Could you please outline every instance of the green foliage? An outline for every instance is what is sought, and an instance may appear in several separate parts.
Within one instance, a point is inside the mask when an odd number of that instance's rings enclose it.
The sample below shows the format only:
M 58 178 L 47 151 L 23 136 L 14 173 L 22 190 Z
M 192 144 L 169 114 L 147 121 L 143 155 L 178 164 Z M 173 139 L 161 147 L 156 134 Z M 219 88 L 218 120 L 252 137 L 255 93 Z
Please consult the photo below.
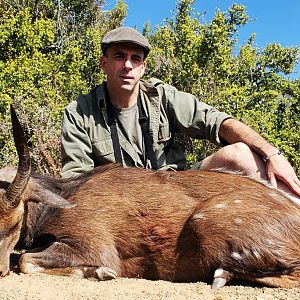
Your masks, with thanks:
M 56 1 L 46 0 L 42 1 L 14 1 L 14 6 L 9 6 L 5 2 L 0 5 L 0 125 L 0 144 L 1 150 L 0 167 L 9 164 L 16 164 L 16 157 L 11 135 L 9 115 L 9 105 L 12 103 L 16 109 L 26 130 L 31 145 L 33 166 L 41 172 L 58 175 L 60 171 L 60 130 L 63 108 L 80 94 L 86 92 L 105 77 L 99 69 L 100 41 L 102 36 L 107 31 L 120 24 L 126 15 L 126 7 L 124 2 L 119 1 L 115 8 L 108 13 L 102 11 L 101 6 L 105 1 L 78 1 L 74 0 Z
M 15 164 L 16 157 L 11 136 L 9 109 L 10 102 L 14 104 L 26 129 L 31 145 L 34 167 L 43 172 L 58 175 L 60 170 L 59 160 L 60 154 L 60 124 L 63 108 L 79 94 L 87 91 L 105 78 L 99 67 L 100 45 L 101 38 L 107 31 L 120 25 L 126 17 L 126 3 L 120 0 L 111 11 L 102 10 L 105 4 L 104 0 L 92 1 L 66 0 L 12 1 L 5 0 L 0 3 L 0 161 L 0 167 L 9 164 Z M 300 176 L 300 79 L 292 80 L 289 77 L 299 59 L 299 47 L 286 48 L 274 43 L 260 49 L 254 46 L 255 35 L 251 35 L 246 43 L 237 48 L 238 29 L 247 24 L 249 18 L 243 5 L 234 4 L 225 12 L 217 10 L 209 23 L 204 15 L 192 9 L 196 0 L 178 0 L 174 14 L 170 19 L 166 19 L 162 26 L 151 29 L 149 24 L 145 24 L 143 32 L 148 38 L 153 47 L 148 58 L 148 68 L 146 77 L 156 77 L 168 83 L 175 85 L 178 89 L 193 93 L 201 100 L 231 114 L 249 125 L 276 146 L 282 149 Z M 216 147 L 205 141 L 200 141 L 179 137 L 178 141 L 187 151 L 190 165 L 214 151 Z
M 300 103 L 299 80 L 289 80 L 288 76 L 293 70 L 299 58 L 299 47 L 285 48 L 276 43 L 268 45 L 265 49 L 261 50 L 253 46 L 255 35 L 250 36 L 248 42 L 242 45 L 237 54 L 237 34 L 240 27 L 246 25 L 249 19 L 244 6 L 235 4 L 230 7 L 227 12 L 216 11 L 214 17 L 210 23 L 203 22 L 203 16 L 193 11 L 194 0 L 179 0 L 177 4 L 177 11 L 171 20 L 166 20 L 164 26 L 152 31 L 146 26 L 146 32 L 153 45 L 153 49 L 149 59 L 147 76 L 156 76 L 182 90 L 193 93 L 201 100 L 229 113 L 247 124 L 260 133 L 273 144 L 282 149 L 300 176 L 300 150 L 299 146 L 300 136 L 300 120 L 299 107 Z M 216 148 L 205 141 L 198 141 L 180 138 L 181 144 L 186 146 L 189 154 L 188 159 L 191 164 L 211 153 Z

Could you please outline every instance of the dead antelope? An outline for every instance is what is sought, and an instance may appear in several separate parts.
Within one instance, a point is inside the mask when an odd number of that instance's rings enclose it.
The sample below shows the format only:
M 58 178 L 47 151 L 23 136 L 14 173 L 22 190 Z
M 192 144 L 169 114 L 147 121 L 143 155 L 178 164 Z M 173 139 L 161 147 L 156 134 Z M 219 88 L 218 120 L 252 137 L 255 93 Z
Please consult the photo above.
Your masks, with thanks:
M 13 130 L 20 161 L 17 172 L 9 168 L 3 169 L 0 174 L 0 272 L 3 277 L 9 273 L 9 256 L 15 247 L 23 247 L 28 250 L 20 257 L 20 270 L 25 273 L 39 272 L 104 280 L 119 277 L 135 277 L 183 282 L 201 281 L 211 283 L 213 288 L 221 287 L 234 277 L 276 287 L 299 287 L 300 253 L 300 208 L 282 193 L 259 182 L 238 175 L 214 172 L 189 171 L 171 172 L 148 171 L 136 168 L 123 168 L 113 165 L 103 166 L 72 180 L 63 181 L 40 175 L 30 175 L 30 164 L 29 153 L 23 133 L 14 111 L 12 111 Z

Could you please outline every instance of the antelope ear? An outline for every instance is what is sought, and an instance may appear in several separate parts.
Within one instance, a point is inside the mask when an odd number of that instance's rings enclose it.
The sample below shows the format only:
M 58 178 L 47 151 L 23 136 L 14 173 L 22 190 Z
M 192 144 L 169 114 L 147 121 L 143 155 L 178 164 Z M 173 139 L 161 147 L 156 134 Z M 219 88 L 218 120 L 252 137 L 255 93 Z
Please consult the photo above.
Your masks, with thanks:
M 3 167 L 5 168 L 0 169 L 0 180 L 3 181 L 7 181 L 7 182 L 11 183 L 15 177 L 17 172 L 17 168 L 11 167 Z
M 43 187 L 39 184 L 33 180 L 31 180 L 31 193 L 29 198 L 28 201 L 30 201 L 38 203 L 42 203 L 49 206 L 61 208 L 71 208 L 76 206 L 77 205 L 70 202 L 66 199 L 62 197 Z

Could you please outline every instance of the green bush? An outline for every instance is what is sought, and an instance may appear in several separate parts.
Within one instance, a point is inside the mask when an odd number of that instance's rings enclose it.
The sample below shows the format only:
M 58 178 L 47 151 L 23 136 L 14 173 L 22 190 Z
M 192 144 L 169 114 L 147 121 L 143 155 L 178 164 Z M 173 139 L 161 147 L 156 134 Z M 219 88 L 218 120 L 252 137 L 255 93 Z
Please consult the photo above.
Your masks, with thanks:
M 49 0 L 31 1 L 14 1 L 13 5 L 0 4 L 0 142 L 1 149 L 0 167 L 10 164 L 16 164 L 16 157 L 11 135 L 9 108 L 11 103 L 15 106 L 25 128 L 32 151 L 33 166 L 39 171 L 59 176 L 60 170 L 60 130 L 63 108 L 79 94 L 84 93 L 105 78 L 99 67 L 100 45 L 101 37 L 109 30 L 122 24 L 126 16 L 126 1 L 118 1 L 116 6 L 110 11 L 103 10 L 104 1 Z M 195 0 L 178 0 L 174 15 L 160 27 L 152 28 L 146 23 L 142 32 L 148 37 L 153 47 L 148 59 L 148 68 L 146 77 L 157 77 L 166 82 L 175 85 L 178 89 L 193 93 L 201 100 L 231 114 L 262 134 L 269 141 L 284 151 L 287 157 L 300 175 L 300 79 L 292 80 L 288 78 L 299 58 L 299 47 L 286 48 L 274 43 L 260 49 L 254 46 L 255 35 L 250 36 L 247 42 L 237 49 L 237 31 L 249 21 L 245 6 L 234 4 L 226 12 L 216 11 L 212 22 L 206 22 L 203 16 L 192 8 Z M 206 141 L 198 141 L 178 136 L 178 142 L 186 149 L 190 165 L 214 151 L 217 148 Z

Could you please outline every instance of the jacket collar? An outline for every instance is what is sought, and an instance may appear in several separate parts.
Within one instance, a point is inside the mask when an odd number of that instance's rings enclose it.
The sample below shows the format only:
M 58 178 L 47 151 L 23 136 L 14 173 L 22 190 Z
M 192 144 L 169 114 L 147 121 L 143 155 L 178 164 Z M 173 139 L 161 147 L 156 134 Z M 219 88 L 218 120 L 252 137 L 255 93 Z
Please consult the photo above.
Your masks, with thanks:
M 153 138 L 153 143 L 154 149 L 157 145 L 158 139 L 159 124 L 160 112 L 160 96 L 158 88 L 152 83 L 153 80 L 148 81 L 144 80 L 140 80 L 139 85 L 139 95 L 141 99 L 143 105 L 146 112 L 148 112 L 149 122 L 149 128 L 150 134 Z M 105 95 L 105 91 L 104 82 L 102 84 L 96 87 L 96 97 L 99 110 L 106 109 Z
M 148 111 L 149 125 L 149 132 L 153 139 L 153 147 L 156 148 L 158 147 L 158 133 L 159 129 L 160 113 L 160 98 L 159 92 L 156 86 L 147 81 L 141 80 L 140 83 L 140 95 L 142 102 L 142 104 L 146 107 L 146 111 Z
M 96 96 L 98 107 L 101 111 L 104 108 L 106 108 L 105 95 L 104 81 L 102 84 L 97 86 L 96 89 Z

